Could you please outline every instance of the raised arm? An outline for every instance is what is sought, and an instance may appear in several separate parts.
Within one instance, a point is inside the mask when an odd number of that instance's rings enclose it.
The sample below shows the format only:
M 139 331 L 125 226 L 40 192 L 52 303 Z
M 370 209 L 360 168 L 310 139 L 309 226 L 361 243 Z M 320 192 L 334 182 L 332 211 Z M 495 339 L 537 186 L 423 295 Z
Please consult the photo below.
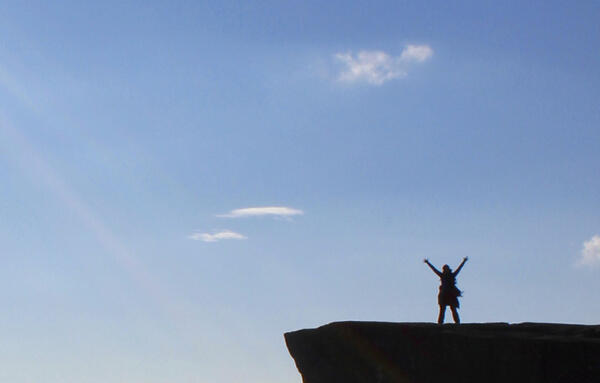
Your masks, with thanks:
M 429 259 L 424 259 L 424 263 L 425 263 L 431 268 L 434 273 L 440 277 L 441 277 L 442 273 L 433 266 L 428 260 Z
M 456 276 L 461 270 L 468 259 L 468 257 L 464 257 L 461 263 L 453 274 Z

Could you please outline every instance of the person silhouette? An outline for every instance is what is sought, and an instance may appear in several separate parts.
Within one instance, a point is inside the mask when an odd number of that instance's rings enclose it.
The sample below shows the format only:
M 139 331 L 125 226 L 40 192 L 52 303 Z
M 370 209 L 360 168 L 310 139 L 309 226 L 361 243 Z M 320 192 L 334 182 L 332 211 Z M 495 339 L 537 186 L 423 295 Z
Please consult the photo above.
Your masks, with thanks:
M 441 284 L 439 288 L 438 301 L 440 309 L 438 320 L 438 324 L 442 324 L 444 321 L 446 306 L 450 306 L 453 318 L 455 323 L 460 323 L 460 318 L 457 310 L 460 306 L 458 299 L 463 293 L 456 287 L 456 277 L 459 273 L 468 259 L 468 257 L 464 257 L 461 263 L 454 273 L 447 264 L 443 266 L 442 271 L 437 270 L 426 258 L 424 261 L 433 271 L 440 278 Z

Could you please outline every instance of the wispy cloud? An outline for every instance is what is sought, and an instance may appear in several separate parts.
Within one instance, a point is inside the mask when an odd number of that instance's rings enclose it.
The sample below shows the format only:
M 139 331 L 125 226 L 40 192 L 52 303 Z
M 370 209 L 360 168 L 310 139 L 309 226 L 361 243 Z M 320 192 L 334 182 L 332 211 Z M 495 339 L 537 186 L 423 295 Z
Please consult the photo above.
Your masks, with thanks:
M 276 218 L 289 219 L 294 216 L 304 214 L 303 210 L 283 206 L 269 206 L 265 207 L 251 207 L 232 210 L 226 214 L 217 215 L 217 217 L 228 218 L 254 217 L 259 216 L 271 216 Z M 202 232 L 195 232 L 188 236 L 189 239 L 207 242 L 215 242 L 223 240 L 229 240 L 233 239 L 238 240 L 242 240 L 247 239 L 247 237 L 239 233 L 229 230 L 224 230 L 217 232 L 210 233 Z
M 354 55 L 350 52 L 344 53 L 338 53 L 334 56 L 336 60 L 343 64 L 343 69 L 338 76 L 338 80 L 346 83 L 365 82 L 372 85 L 381 85 L 387 81 L 406 77 L 409 64 L 414 63 L 421 63 L 428 60 L 433 54 L 432 48 L 427 45 L 406 45 L 399 57 L 394 57 L 383 51 L 361 51 Z
M 233 239 L 240 240 L 247 239 L 247 237 L 241 234 L 228 230 L 224 230 L 213 234 L 207 233 L 199 233 L 201 232 L 191 234 L 188 238 L 194 240 L 200 240 L 206 242 L 216 242 L 222 240 L 226 240 Z
M 429 59 L 433 54 L 432 48 L 427 45 L 407 45 L 402 52 L 400 56 L 400 60 L 404 62 L 419 62 L 417 63 L 423 62 Z
M 583 242 L 583 247 L 581 252 L 581 256 L 578 262 L 578 265 L 585 266 L 591 266 L 600 265 L 600 235 L 594 235 L 587 241 Z
M 253 207 L 237 209 L 233 210 L 226 214 L 217 215 L 218 217 L 231 218 L 251 217 L 258 216 L 272 216 L 282 218 L 287 218 L 298 215 L 302 215 L 305 213 L 301 210 L 289 207 L 275 206 L 271 206 L 269 207 Z

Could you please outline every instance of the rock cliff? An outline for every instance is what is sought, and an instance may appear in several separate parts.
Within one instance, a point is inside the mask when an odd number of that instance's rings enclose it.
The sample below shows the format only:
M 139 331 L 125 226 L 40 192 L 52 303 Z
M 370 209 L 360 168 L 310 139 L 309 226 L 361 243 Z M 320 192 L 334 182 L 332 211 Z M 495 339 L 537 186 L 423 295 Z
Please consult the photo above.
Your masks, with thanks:
M 528 323 L 516 324 L 496 323 L 482 324 L 440 325 L 425 323 L 337 322 L 314 329 L 307 329 L 286 333 L 285 338 L 287 346 L 305 383 L 522 383 L 600 383 L 600 326 Z

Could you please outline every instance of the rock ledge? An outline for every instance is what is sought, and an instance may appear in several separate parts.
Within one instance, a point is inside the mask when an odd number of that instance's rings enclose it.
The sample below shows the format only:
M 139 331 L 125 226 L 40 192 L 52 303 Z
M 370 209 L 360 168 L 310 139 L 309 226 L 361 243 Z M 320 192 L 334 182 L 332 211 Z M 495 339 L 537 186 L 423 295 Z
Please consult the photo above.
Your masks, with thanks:
M 314 329 L 308 329 L 285 333 L 285 342 L 305 383 L 535 383 L 600 383 L 600 326 L 531 323 L 513 324 L 500 323 L 445 325 L 426 323 L 336 322 Z

